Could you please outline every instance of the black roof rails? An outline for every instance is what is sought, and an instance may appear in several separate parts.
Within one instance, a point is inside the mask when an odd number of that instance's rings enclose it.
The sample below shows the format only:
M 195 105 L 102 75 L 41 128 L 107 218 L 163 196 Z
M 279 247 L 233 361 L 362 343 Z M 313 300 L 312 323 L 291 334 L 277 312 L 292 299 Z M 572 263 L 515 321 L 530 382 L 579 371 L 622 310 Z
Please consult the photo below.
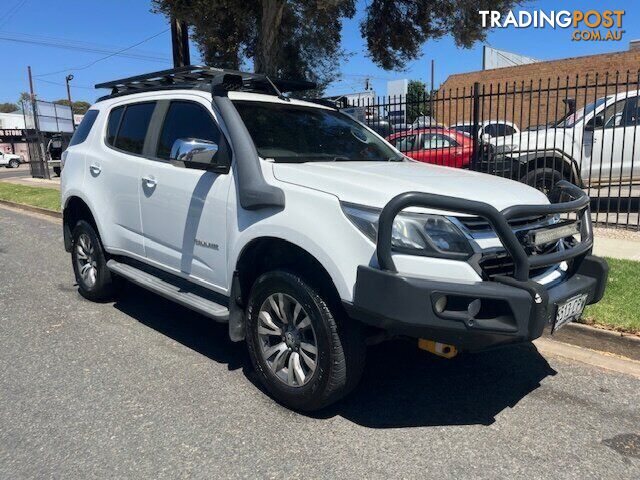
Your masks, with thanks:
M 278 95 L 282 97 L 282 93 L 302 91 L 313 89 L 317 86 L 314 82 L 302 80 L 270 79 L 267 75 L 243 72 L 206 66 L 191 65 L 183 67 L 158 71 L 97 84 L 95 88 L 108 88 L 112 90 L 111 94 L 101 98 L 103 99 L 115 96 L 146 91 L 174 88 L 196 88 L 200 86 L 209 88 L 212 82 L 228 90 L 237 90 Z M 224 81 L 233 77 L 238 81 Z

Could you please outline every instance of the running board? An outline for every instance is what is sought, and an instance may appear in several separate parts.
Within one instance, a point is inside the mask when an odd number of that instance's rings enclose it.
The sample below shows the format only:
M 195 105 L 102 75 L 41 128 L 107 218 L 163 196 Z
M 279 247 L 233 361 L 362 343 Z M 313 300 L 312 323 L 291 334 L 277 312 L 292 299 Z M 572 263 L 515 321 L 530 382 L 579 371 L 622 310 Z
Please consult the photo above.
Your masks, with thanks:
M 178 285 L 157 276 L 153 274 L 130 265 L 112 259 L 107 262 L 107 267 L 114 273 L 125 278 L 133 283 L 153 292 L 161 296 L 208 317 L 218 322 L 224 323 L 228 322 L 229 314 L 229 309 L 225 306 L 214 302 L 196 293 L 196 288 L 191 288 L 184 282 Z

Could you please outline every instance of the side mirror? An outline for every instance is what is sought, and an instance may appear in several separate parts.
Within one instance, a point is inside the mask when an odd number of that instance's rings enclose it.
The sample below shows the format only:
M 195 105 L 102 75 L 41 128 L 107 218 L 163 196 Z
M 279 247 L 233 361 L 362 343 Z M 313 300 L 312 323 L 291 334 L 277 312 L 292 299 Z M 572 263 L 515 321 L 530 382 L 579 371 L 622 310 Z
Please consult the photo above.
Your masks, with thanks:
M 585 126 L 585 131 L 594 131 L 595 129 L 600 127 L 600 128 L 604 126 L 604 119 L 602 115 L 598 115 L 589 120 Z
M 213 171 L 219 173 L 228 173 L 230 166 L 228 159 L 228 155 L 223 154 L 218 144 L 207 140 L 187 138 L 180 138 L 175 141 L 172 147 L 170 157 L 170 161 L 174 166 L 186 168 L 192 168 Z

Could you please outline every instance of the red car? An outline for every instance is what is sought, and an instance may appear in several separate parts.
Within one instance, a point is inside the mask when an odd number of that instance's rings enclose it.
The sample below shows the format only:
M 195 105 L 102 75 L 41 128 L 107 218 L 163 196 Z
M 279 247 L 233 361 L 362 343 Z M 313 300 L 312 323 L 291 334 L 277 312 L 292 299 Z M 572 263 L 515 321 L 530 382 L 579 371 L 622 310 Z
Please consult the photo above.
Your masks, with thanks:
M 409 130 L 390 135 L 387 140 L 399 150 L 412 159 L 423 162 L 458 168 L 468 168 L 471 161 L 473 146 L 473 139 L 456 130 L 441 128 L 420 128 L 422 129 Z

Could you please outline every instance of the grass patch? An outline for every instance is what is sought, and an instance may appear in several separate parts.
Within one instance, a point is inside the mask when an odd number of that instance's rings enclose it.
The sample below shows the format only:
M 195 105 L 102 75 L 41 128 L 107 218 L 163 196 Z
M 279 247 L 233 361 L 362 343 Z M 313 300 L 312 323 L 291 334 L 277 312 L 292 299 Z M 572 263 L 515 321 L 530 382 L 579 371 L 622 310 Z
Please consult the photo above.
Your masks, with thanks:
M 0 182 L 0 200 L 5 200 L 13 202 L 47 209 L 55 211 L 61 211 L 60 196 L 60 191 L 56 189 L 44 187 L 38 187 L 21 185 L 4 182 Z
M 589 306 L 585 309 L 581 322 L 602 325 L 616 330 L 635 333 L 640 333 L 640 262 L 635 261 L 607 258 L 610 268 L 608 282 L 603 299 L 597 304 Z

